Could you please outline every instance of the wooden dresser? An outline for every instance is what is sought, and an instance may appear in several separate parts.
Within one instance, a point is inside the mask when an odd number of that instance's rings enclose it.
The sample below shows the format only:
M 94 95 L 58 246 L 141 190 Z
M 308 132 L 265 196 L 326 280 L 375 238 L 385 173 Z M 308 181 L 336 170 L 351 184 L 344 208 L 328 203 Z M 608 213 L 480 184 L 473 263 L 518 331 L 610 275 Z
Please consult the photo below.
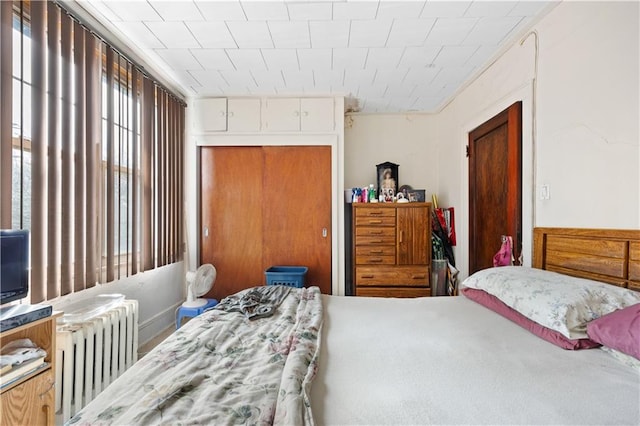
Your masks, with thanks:
M 56 323 L 57 317 L 61 316 L 62 312 L 54 312 L 52 316 L 26 324 L 4 332 L 0 333 L 0 345 L 4 345 L 16 339 L 28 338 L 38 346 L 46 351 L 45 362 L 49 364 L 44 368 L 21 378 L 3 388 L 0 392 L 0 425 L 55 425 L 55 355 Z
M 356 296 L 405 297 L 430 296 L 431 232 L 431 203 L 353 203 L 353 258 L 354 262 L 353 279 Z

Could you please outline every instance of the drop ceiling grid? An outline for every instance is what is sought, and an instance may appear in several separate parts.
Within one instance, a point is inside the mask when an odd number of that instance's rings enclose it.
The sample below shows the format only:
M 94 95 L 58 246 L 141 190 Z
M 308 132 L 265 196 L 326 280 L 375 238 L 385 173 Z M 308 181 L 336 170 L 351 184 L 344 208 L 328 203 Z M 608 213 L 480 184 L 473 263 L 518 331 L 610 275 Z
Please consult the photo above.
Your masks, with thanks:
M 194 97 L 220 95 L 300 92 L 313 94 L 334 92 L 339 95 L 357 97 L 363 112 L 405 111 L 428 106 L 435 108 L 449 97 L 499 50 L 502 43 L 525 29 L 527 24 L 549 2 L 505 1 L 393 1 L 389 0 L 341 1 L 198 1 L 188 0 L 174 1 L 158 0 L 136 1 L 92 0 L 91 4 L 97 18 L 109 22 L 170 74 Z

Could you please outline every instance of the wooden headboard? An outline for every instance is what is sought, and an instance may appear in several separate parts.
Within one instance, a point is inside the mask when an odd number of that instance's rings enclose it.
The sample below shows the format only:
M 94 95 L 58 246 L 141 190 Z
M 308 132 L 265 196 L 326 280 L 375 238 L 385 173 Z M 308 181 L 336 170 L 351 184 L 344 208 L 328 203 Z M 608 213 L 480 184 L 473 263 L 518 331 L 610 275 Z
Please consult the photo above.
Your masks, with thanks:
M 575 228 L 534 228 L 533 251 L 533 267 L 549 270 L 569 275 L 596 280 L 635 290 L 640 292 L 640 230 L 595 229 Z

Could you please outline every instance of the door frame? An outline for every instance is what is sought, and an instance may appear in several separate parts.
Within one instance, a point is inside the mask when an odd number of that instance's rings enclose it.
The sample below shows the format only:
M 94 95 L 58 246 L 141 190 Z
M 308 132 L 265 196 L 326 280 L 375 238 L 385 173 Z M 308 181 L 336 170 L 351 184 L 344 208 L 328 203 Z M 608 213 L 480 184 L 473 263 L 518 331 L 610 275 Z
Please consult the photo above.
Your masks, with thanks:
M 469 133 L 482 124 L 506 109 L 515 102 L 522 101 L 522 208 L 521 212 L 522 220 L 522 249 L 524 266 L 531 266 L 532 260 L 533 227 L 537 226 L 535 220 L 535 204 L 536 172 L 535 145 L 532 135 L 533 93 L 533 82 L 528 82 L 488 106 L 460 126 L 458 139 L 460 148 L 461 174 L 460 178 L 461 204 L 457 222 L 459 228 L 458 235 L 469 236 L 469 223 L 468 219 L 469 205 L 469 161 L 465 154 L 468 143 Z M 456 265 L 460 271 L 460 278 L 463 279 L 468 276 L 469 266 L 469 243 L 468 238 L 458 238 L 459 244 L 455 249 L 457 261 Z
M 198 209 L 187 209 L 185 213 L 187 220 L 194 224 L 192 228 L 193 239 L 189 239 L 195 248 L 194 253 L 190 253 L 190 257 L 196 256 L 188 265 L 194 265 L 200 257 L 199 249 L 200 245 L 200 219 L 199 214 L 200 208 L 199 191 L 200 193 L 199 178 L 200 174 L 199 147 L 204 146 L 324 146 L 331 146 L 331 183 L 332 189 L 331 228 L 332 236 L 331 273 L 332 283 L 331 287 L 333 295 L 345 295 L 345 250 L 340 250 L 340 247 L 345 247 L 344 208 L 344 150 L 342 133 L 337 132 L 329 134 L 278 133 L 260 134 L 228 134 L 224 133 L 192 136 L 190 140 L 193 144 L 198 167 L 192 171 L 195 175 L 193 188 L 194 196 L 197 200 Z M 336 129 L 343 128 L 343 122 L 335 122 Z M 336 111 L 336 115 L 340 112 Z

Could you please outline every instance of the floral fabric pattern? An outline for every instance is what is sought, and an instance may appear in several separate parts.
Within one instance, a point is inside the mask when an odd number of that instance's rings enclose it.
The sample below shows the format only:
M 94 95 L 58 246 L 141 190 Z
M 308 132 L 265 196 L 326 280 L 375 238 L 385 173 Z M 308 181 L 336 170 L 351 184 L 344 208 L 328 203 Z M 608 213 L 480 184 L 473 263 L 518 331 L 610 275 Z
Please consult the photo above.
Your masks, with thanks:
M 212 309 L 191 320 L 129 369 L 86 407 L 70 420 L 67 424 L 82 425 L 168 424 L 175 425 L 204 424 L 294 424 L 299 425 L 314 424 L 309 396 L 311 383 L 316 373 L 319 350 L 319 337 L 323 320 L 321 295 L 317 287 L 292 289 L 269 317 L 250 320 L 241 312 Z M 269 291 L 268 287 L 257 287 L 246 291 Z
M 587 339 L 586 328 L 587 323 L 606 314 L 640 302 L 640 294 L 631 290 L 595 281 L 568 276 L 545 270 L 516 266 L 506 266 L 497 268 L 490 268 L 476 272 L 463 282 L 462 286 L 483 290 L 499 299 L 508 306 L 541 325 L 559 332 L 570 339 Z

